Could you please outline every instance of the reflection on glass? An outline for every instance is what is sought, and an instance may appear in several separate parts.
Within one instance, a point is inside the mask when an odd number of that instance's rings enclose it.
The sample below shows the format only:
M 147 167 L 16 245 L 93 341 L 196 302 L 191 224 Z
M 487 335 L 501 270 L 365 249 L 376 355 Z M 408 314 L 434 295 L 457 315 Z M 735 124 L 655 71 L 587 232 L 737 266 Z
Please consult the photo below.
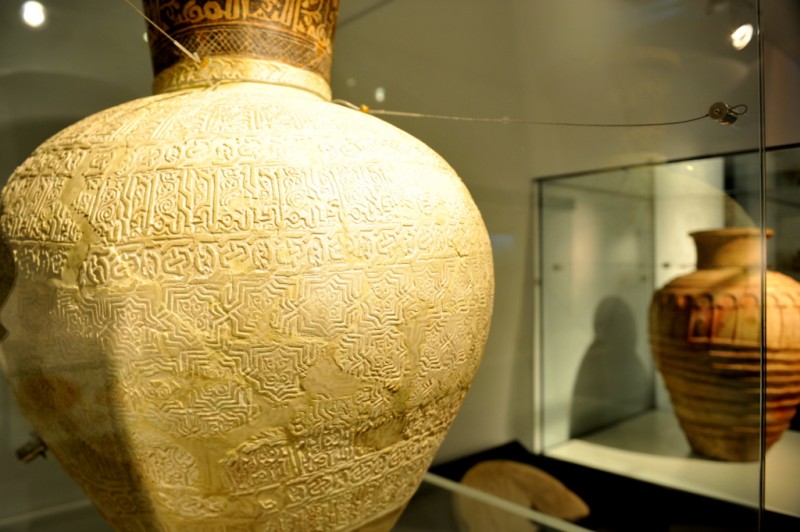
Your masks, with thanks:
M 752 25 L 748 23 L 740 26 L 731 33 L 731 42 L 733 47 L 738 50 L 741 50 L 748 45 L 752 38 L 754 29 Z

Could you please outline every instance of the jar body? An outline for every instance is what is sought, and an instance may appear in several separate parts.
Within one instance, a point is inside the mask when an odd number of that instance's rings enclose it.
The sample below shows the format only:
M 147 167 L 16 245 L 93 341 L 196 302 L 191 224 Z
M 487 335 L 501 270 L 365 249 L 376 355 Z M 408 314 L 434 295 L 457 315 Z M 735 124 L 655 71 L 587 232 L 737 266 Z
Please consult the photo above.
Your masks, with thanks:
M 9 332 L 3 346 L 4 369 L 22 409 L 54 454 L 114 526 L 121 530 L 236 530 L 250 526 L 265 530 L 345 530 L 383 519 L 388 527 L 420 482 L 476 371 L 488 331 L 494 287 L 490 243 L 476 207 L 453 170 L 425 145 L 378 119 L 329 103 L 305 90 L 262 83 L 227 83 L 214 88 L 183 90 L 130 102 L 88 118 L 49 139 L 16 171 L 3 192 L 1 228 L 16 263 L 16 282 L 1 319 Z

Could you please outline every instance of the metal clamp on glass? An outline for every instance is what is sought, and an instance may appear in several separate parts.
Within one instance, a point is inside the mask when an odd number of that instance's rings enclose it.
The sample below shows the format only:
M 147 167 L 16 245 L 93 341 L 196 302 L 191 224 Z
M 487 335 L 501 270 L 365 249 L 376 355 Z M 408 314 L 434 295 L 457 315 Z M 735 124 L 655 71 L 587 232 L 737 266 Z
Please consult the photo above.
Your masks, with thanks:
M 737 120 L 739 116 L 747 112 L 747 105 L 742 104 L 730 107 L 723 102 L 716 102 L 709 107 L 708 115 L 710 118 L 724 125 L 731 125 Z
M 31 439 L 16 450 L 16 455 L 19 460 L 25 463 L 28 463 L 40 456 L 46 459 L 47 446 L 36 433 L 31 433 Z

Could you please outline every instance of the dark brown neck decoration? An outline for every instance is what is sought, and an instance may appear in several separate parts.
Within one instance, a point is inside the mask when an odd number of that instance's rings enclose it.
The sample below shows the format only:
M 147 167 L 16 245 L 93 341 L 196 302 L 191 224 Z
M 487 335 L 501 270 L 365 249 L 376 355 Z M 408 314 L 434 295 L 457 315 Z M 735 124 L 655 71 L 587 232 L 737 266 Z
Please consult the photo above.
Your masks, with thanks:
M 275 61 L 319 75 L 328 83 L 330 76 L 334 30 L 337 21 L 339 0 L 144 0 L 145 14 L 168 34 L 206 62 L 220 57 Z M 148 32 L 154 71 L 157 78 L 162 72 L 191 59 L 162 34 L 150 26 Z

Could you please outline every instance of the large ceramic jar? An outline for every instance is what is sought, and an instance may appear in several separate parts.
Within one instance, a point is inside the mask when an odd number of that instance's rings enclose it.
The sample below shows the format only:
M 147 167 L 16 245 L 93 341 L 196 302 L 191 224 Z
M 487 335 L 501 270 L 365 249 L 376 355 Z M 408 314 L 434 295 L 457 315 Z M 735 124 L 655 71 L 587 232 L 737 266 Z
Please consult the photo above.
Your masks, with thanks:
M 788 276 L 772 271 L 765 272 L 766 297 L 762 299 L 761 232 L 754 228 L 728 228 L 692 233 L 697 249 L 697 270 L 672 281 L 655 293 L 650 308 L 650 338 L 653 354 L 667 386 L 676 414 L 692 448 L 700 454 L 727 461 L 751 461 L 759 459 L 761 430 L 762 367 L 766 368 L 764 422 L 766 448 L 774 444 L 788 427 L 800 400 L 800 285 Z M 766 339 L 762 344 L 762 301 L 764 305 Z
M 331 103 L 327 78 L 338 0 L 145 0 L 146 14 L 201 59 L 195 63 L 158 32 L 149 32 L 156 74 L 156 94 L 91 116 L 52 137 L 16 170 L 2 194 L 1 232 L 14 257 L 17 278 L 1 319 L 9 332 L 3 344 L 3 366 L 21 408 L 54 455 L 116 529 L 143 531 L 329 531 L 366 527 L 388 529 L 418 485 L 471 383 L 487 336 L 493 297 L 493 272 L 489 239 L 474 202 L 450 166 L 425 145 L 377 118 Z

